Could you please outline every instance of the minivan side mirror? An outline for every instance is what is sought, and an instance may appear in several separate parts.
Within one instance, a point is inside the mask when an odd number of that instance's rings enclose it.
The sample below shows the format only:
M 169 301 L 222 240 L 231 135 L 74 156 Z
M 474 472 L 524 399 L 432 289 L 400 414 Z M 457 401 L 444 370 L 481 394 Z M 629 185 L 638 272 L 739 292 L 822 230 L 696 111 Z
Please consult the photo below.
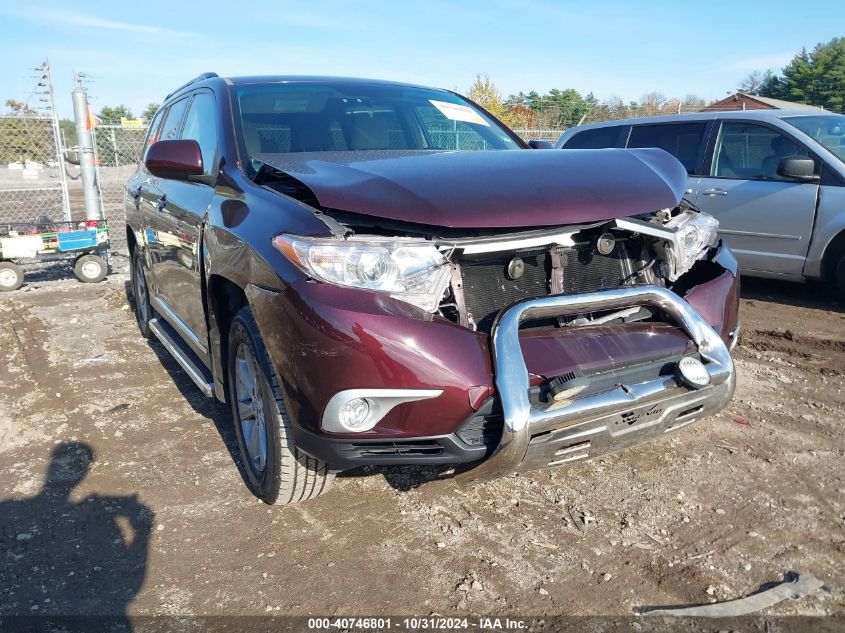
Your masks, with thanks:
M 794 157 L 786 157 L 781 159 L 778 165 L 777 172 L 780 176 L 791 179 L 800 180 L 814 180 L 818 177 L 815 174 L 815 163 L 813 159 L 805 157 Z
M 543 140 L 531 140 L 526 144 L 532 149 L 554 149 L 554 145 L 551 142 Z
M 191 176 L 201 176 L 204 172 L 203 162 L 200 147 L 197 141 L 192 139 L 166 140 L 156 142 L 149 147 L 144 161 L 147 169 L 152 175 L 162 178 L 178 180 L 184 180 Z

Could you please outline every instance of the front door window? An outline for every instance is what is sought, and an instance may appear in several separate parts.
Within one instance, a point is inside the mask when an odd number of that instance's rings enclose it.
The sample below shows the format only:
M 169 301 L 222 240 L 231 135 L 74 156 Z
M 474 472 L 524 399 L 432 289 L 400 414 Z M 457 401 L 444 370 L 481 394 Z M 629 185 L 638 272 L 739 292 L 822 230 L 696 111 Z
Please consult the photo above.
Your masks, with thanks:
M 808 152 L 786 136 L 770 128 L 760 125 L 737 122 L 723 124 L 717 143 L 710 175 L 720 178 L 733 178 L 747 180 L 764 180 L 783 181 L 789 180 L 778 174 L 778 166 L 783 158 L 794 156 L 808 157 Z

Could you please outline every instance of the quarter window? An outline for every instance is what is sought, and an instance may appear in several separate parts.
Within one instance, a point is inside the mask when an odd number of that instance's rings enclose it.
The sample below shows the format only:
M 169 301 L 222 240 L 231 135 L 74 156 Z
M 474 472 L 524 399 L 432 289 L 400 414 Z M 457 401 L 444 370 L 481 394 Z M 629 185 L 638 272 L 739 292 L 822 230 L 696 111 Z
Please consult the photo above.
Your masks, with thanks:
M 172 104 L 169 109 L 168 113 L 158 137 L 156 140 L 172 140 L 177 139 L 180 125 L 188 102 L 187 97 Z
M 716 146 L 711 172 L 713 177 L 736 178 L 750 180 L 788 180 L 777 173 L 778 165 L 783 158 L 791 156 L 809 156 L 809 152 L 787 137 L 770 128 L 760 125 L 736 122 L 738 123 L 723 123 Z
M 149 147 L 150 146 L 159 140 L 159 130 L 166 111 L 165 109 L 161 109 L 155 115 L 150 125 L 147 138 L 142 155 L 144 158 Z
M 628 143 L 628 148 L 660 148 L 671 154 L 683 164 L 689 174 L 696 173 L 698 159 L 706 128 L 706 122 L 698 122 L 694 123 L 684 123 L 636 126 L 632 128 Z
M 605 127 L 585 130 L 574 135 L 567 141 L 563 147 L 567 149 L 599 149 L 616 147 L 619 134 L 619 126 Z
M 183 139 L 192 139 L 198 141 L 201 151 L 205 176 L 211 174 L 214 167 L 217 147 L 217 131 L 215 101 L 213 96 L 207 92 L 199 92 L 194 97 L 187 115 L 181 137 Z

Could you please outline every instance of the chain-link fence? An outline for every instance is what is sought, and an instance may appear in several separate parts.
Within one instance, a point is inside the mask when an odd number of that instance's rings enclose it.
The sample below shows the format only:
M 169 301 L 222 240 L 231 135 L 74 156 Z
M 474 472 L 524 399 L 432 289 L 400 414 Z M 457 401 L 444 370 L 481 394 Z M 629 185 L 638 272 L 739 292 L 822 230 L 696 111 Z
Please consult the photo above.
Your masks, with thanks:
M 512 130 L 525 141 L 538 140 L 547 141 L 553 143 L 559 138 L 566 128 L 560 129 L 544 129 L 523 128 Z
M 34 116 L 0 116 L 0 222 L 33 222 L 46 217 L 53 221 L 69 219 L 69 208 L 67 184 L 53 120 L 49 118 Z
M 93 131 L 100 199 L 104 217 L 109 221 L 111 246 L 114 251 L 127 253 L 127 248 L 125 232 L 124 185 L 137 166 L 137 162 L 142 150 L 147 130 L 145 126 L 130 127 L 126 126 L 97 126 Z

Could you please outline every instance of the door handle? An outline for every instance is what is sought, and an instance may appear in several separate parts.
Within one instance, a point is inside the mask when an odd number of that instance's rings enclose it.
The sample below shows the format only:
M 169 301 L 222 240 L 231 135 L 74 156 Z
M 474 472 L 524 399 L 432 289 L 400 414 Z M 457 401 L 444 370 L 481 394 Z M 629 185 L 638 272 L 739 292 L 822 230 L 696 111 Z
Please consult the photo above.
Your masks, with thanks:
M 158 210 L 159 212 L 163 212 L 166 206 L 167 201 L 166 200 L 166 195 L 163 195 L 159 198 L 158 203 Z
M 689 188 L 684 191 L 685 196 L 686 195 L 694 194 L 693 193 L 693 189 L 691 188 Z
M 729 194 L 726 190 L 719 188 L 713 188 L 702 191 L 702 195 L 711 196 L 719 195 L 723 196 Z

